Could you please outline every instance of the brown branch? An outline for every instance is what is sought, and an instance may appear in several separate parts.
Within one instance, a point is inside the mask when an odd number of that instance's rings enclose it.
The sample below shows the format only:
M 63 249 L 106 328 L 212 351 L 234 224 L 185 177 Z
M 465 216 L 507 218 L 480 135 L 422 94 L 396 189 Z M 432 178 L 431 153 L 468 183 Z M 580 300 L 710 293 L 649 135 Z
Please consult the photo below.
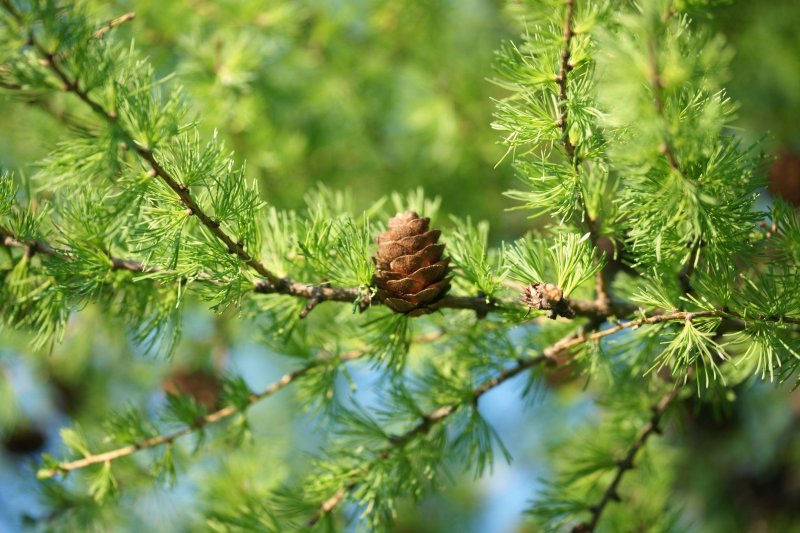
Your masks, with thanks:
M 631 470 L 635 467 L 634 460 L 638 453 L 644 446 L 651 435 L 660 433 L 659 425 L 667 409 L 679 394 L 680 389 L 674 389 L 660 399 L 660 401 L 652 408 L 652 415 L 646 424 L 642 427 L 637 438 L 628 450 L 624 458 L 618 462 L 615 476 L 604 492 L 599 502 L 588 509 L 591 514 L 590 519 L 577 525 L 572 529 L 572 533 L 588 533 L 594 531 L 605 508 L 613 501 L 621 501 L 618 492 L 618 487 L 626 471 Z
M 129 12 L 109 21 L 105 26 L 99 28 L 94 34 L 95 39 L 103 39 L 106 34 L 115 28 L 135 18 L 135 12 Z
M 74 260 L 74 256 L 67 250 L 59 250 L 45 242 L 37 240 L 23 240 L 15 236 L 11 232 L 0 226 L 0 244 L 7 247 L 22 249 L 29 258 L 37 254 L 54 257 L 69 261 Z M 119 258 L 106 253 L 113 270 L 125 270 L 137 273 L 149 273 L 164 272 L 158 268 L 145 266 L 142 262 L 134 260 Z
M 93 465 L 107 462 L 122 458 L 144 449 L 152 448 L 171 443 L 180 437 L 193 433 L 209 425 L 230 417 L 235 414 L 243 411 L 234 406 L 226 406 L 199 419 L 196 424 L 184 427 L 171 433 L 161 435 L 151 438 L 120 448 L 97 454 L 91 454 L 77 460 L 62 463 L 51 469 L 44 469 L 39 472 L 39 477 L 52 477 L 60 473 L 65 473 Z M 286 374 L 259 393 L 251 395 L 245 408 L 248 408 L 254 404 L 278 392 L 323 363 L 319 361 Z M 364 352 L 347 352 L 338 358 L 343 361 L 348 361 L 362 356 Z
M 722 316 L 720 311 L 682 312 L 677 311 L 629 321 L 601 331 L 586 333 L 598 325 L 598 321 L 589 324 L 580 331 L 568 335 L 545 349 L 537 356 L 517 360 L 517 364 L 495 376 L 474 389 L 471 399 L 473 403 L 478 401 L 484 394 L 528 369 L 539 364 L 550 362 L 555 365 L 559 364 L 559 356 L 585 342 L 594 342 L 623 330 L 641 326 L 671 321 L 691 322 L 696 319 Z M 666 409 L 679 393 L 681 389 L 674 389 L 660 400 L 653 410 L 653 415 L 641 431 L 636 441 L 619 464 L 617 474 L 605 493 L 600 503 L 591 509 L 593 515 L 592 520 L 584 525 L 590 529 L 574 529 L 573 532 L 593 531 L 599 517 L 608 502 L 617 498 L 617 487 L 625 471 L 632 469 L 635 456 L 652 434 L 659 432 L 658 425 Z M 414 437 L 428 433 L 435 425 L 456 412 L 465 402 L 443 406 L 429 414 L 422 417 L 419 423 L 402 435 L 390 438 L 388 446 L 377 452 L 375 460 L 388 458 L 394 451 L 410 442 Z M 348 494 L 358 486 L 358 480 L 353 480 L 338 489 L 336 493 L 319 507 L 306 523 L 306 527 L 312 526 L 342 502 Z M 800 323 L 800 319 L 788 319 L 784 317 L 785 321 Z
M 279 278 L 271 272 L 259 261 L 247 254 L 241 242 L 236 241 L 221 229 L 219 222 L 208 216 L 191 197 L 188 188 L 169 175 L 158 162 L 150 149 L 136 143 L 130 134 L 121 128 L 116 115 L 93 100 L 79 85 L 77 80 L 70 77 L 58 63 L 56 55 L 46 50 L 31 33 L 30 42 L 45 59 L 44 64 L 62 81 L 62 90 L 74 94 L 98 115 L 122 134 L 128 146 L 133 146 L 139 155 L 151 168 L 151 175 L 157 176 L 175 192 L 190 213 L 196 216 L 206 228 L 227 246 L 229 252 L 234 253 L 264 278 L 254 281 L 254 292 L 265 294 L 283 294 L 308 299 L 308 305 L 301 313 L 304 317 L 319 303 L 326 301 L 359 302 L 362 310 L 370 305 L 381 304 L 380 300 L 372 298 L 363 288 L 337 288 L 309 285 L 286 278 Z M 502 306 L 483 297 L 446 296 L 431 307 L 435 309 L 467 309 L 475 311 L 478 316 L 483 316 L 490 312 L 501 310 Z M 598 299 L 596 303 L 575 301 L 576 313 L 588 316 L 619 314 L 629 314 L 633 309 L 629 306 L 612 310 L 605 301 Z M 158 269 L 145 269 L 141 263 L 111 257 L 114 268 L 124 268 L 136 272 L 158 272 Z M 567 27 L 569 35 L 565 48 L 563 70 L 563 91 L 566 91 L 566 72 L 569 68 L 569 43 L 572 33 L 571 27 L 573 4 L 570 0 Z M 201 279 L 212 281 L 210 276 L 201 276 Z M 2 2 L 11 11 L 6 0 Z M 21 21 L 18 15 L 13 16 Z M 565 113 L 561 118 L 566 119 Z
M 577 146 L 570 140 L 567 107 L 569 102 L 568 85 L 568 73 L 574 69 L 574 65 L 571 61 L 571 44 L 575 34 L 573 27 L 575 12 L 575 0 L 565 0 L 566 12 L 562 29 L 562 37 L 563 45 L 560 57 L 560 69 L 555 79 L 559 89 L 558 106 L 559 115 L 557 121 L 562 133 L 562 142 L 567 156 L 575 171 L 579 169 L 581 161 L 580 157 L 577 153 Z M 602 269 L 597 272 L 595 280 L 596 302 L 606 316 L 612 314 L 612 305 L 605 275 Z M 599 230 L 597 221 L 591 217 L 583 193 L 578 200 L 581 206 L 581 216 L 591 237 L 592 244 L 596 247 L 599 236 Z
M 431 412 L 420 417 L 420 421 L 410 429 L 401 435 L 389 437 L 387 446 L 375 452 L 375 457 L 368 465 L 379 460 L 386 460 L 393 453 L 410 443 L 415 437 L 427 434 L 438 424 L 456 412 L 468 402 L 476 404 L 484 394 L 528 369 L 540 364 L 550 359 L 573 339 L 578 337 L 573 333 L 544 350 L 538 355 L 528 358 L 520 358 L 514 366 L 503 371 L 492 379 L 486 381 L 474 389 L 468 400 L 442 406 Z M 329 498 L 324 501 L 305 523 L 305 527 L 310 527 L 314 525 L 322 518 L 333 511 L 359 483 L 358 479 L 350 481 L 342 486 Z
M 373 305 L 382 305 L 382 301 L 371 297 L 368 291 L 362 288 L 339 288 L 322 285 L 309 285 L 283 278 L 276 287 L 266 280 L 254 281 L 253 292 L 263 294 L 280 294 L 307 299 L 309 303 L 300 315 L 304 317 L 318 304 L 328 301 L 353 303 L 359 301 L 363 308 Z M 35 254 L 58 257 L 64 260 L 74 260 L 69 250 L 58 250 L 45 242 L 35 240 L 23 241 L 0 226 L 0 244 L 10 247 L 23 249 L 29 257 Z M 457 309 L 472 310 L 479 314 L 502 311 L 504 308 L 502 303 L 491 301 L 479 296 L 463 296 L 447 295 L 432 306 L 436 309 Z M 113 269 L 150 274 L 161 273 L 167 275 L 169 271 L 146 265 L 140 261 L 116 257 L 106 253 Z M 577 315 L 591 317 L 600 316 L 604 311 L 593 301 L 564 299 Z M 218 285 L 223 284 L 223 280 L 214 279 L 209 273 L 198 273 L 198 280 Z M 616 314 L 623 316 L 635 311 L 634 307 L 627 305 L 618 305 L 614 310 Z
M 32 45 L 44 59 L 44 64 L 62 83 L 61 90 L 74 94 L 90 108 L 93 112 L 118 131 L 127 145 L 133 147 L 139 156 L 150 166 L 152 174 L 160 178 L 179 198 L 189 213 L 193 215 L 219 240 L 225 245 L 229 253 L 234 254 L 269 282 L 276 285 L 281 282 L 280 278 L 266 268 L 261 261 L 251 256 L 245 249 L 243 243 L 227 234 L 221 227 L 219 221 L 213 219 L 195 202 L 190 193 L 190 189 L 169 174 L 158 161 L 150 148 L 136 142 L 133 136 L 119 124 L 116 113 L 108 110 L 92 99 L 86 91 L 80 87 L 78 80 L 71 78 L 59 64 L 56 55 L 48 50 L 30 32 L 29 40 Z M 9 6 L 9 2 L 3 1 L 7 8 L 17 19 L 21 20 Z
M 558 108 L 559 116 L 557 121 L 562 133 L 562 142 L 568 157 L 577 169 L 579 163 L 575 155 L 576 147 L 570 139 L 567 121 L 568 87 L 567 74 L 575 67 L 570 63 L 571 51 L 570 47 L 572 39 L 575 35 L 572 27 L 574 16 L 574 0 L 565 0 L 567 8 L 562 33 L 564 45 L 561 52 L 560 63 L 560 71 L 556 76 L 555 80 L 559 88 L 559 103 Z
M 325 301 L 344 302 L 353 303 L 359 299 L 365 305 L 382 305 L 380 300 L 371 298 L 363 288 L 340 288 L 321 285 L 310 285 L 283 279 L 278 287 L 269 284 L 266 280 L 255 281 L 253 292 L 264 294 L 282 294 L 316 301 L 315 305 Z M 633 328 L 643 325 L 678 320 L 691 320 L 704 317 L 714 317 L 741 321 L 754 320 L 800 324 L 800 317 L 768 315 L 764 313 L 750 316 L 728 309 L 718 309 L 710 311 L 658 312 L 652 316 L 619 323 L 609 329 L 598 332 L 595 337 L 588 340 L 596 340 L 624 329 Z M 574 314 L 595 320 L 608 318 L 612 316 L 625 316 L 635 312 L 637 308 L 631 304 L 619 303 L 612 304 L 610 310 L 596 300 L 585 300 L 565 298 L 564 300 Z M 0 226 L 0 245 L 23 249 L 28 257 L 39 254 L 73 260 L 68 251 L 61 251 L 44 242 L 35 240 L 23 241 Z M 471 310 L 481 313 L 498 312 L 504 310 L 503 303 L 491 301 L 487 302 L 484 297 L 447 295 L 433 306 L 437 309 L 460 309 Z M 107 254 L 113 269 L 142 273 L 160 273 L 169 274 L 169 271 L 147 266 L 139 261 L 115 257 Z M 222 285 L 225 281 L 214 279 L 210 274 L 199 273 L 197 280 Z
M 330 354 L 302 367 L 284 375 L 278 380 L 272 383 L 259 393 L 251 395 L 243 409 L 239 409 L 234 406 L 227 406 L 208 414 L 200 419 L 193 425 L 184 427 L 173 432 L 152 437 L 127 446 L 96 454 L 91 454 L 77 460 L 62 463 L 53 468 L 40 470 L 39 477 L 52 477 L 58 474 L 80 469 L 93 465 L 112 461 L 125 457 L 142 450 L 173 443 L 177 438 L 196 432 L 209 425 L 243 412 L 254 404 L 271 396 L 293 383 L 311 371 L 335 359 L 341 362 L 346 362 L 358 359 L 365 355 L 366 351 L 349 351 L 335 357 Z M 417 338 L 413 342 L 418 344 L 434 342 L 444 335 L 444 331 L 439 331 Z
M 27 257 L 31 257 L 37 253 L 45 255 L 53 255 L 59 253 L 48 244 L 43 242 L 34 240 L 26 242 L 18 239 L 9 232 L 0 227 L 0 244 L 9 247 L 22 249 Z

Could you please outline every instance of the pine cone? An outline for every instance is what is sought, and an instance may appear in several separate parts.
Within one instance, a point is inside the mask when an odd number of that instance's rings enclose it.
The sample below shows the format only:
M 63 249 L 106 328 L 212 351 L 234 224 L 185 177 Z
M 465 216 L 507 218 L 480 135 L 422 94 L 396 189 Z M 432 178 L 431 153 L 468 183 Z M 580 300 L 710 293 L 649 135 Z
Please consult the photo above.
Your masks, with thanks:
M 392 310 L 411 316 L 417 316 L 433 312 L 432 305 L 444 296 L 450 288 L 450 277 L 447 277 L 449 258 L 441 258 L 445 245 L 438 242 L 441 231 L 428 229 L 430 218 L 421 218 L 413 210 L 397 215 L 388 221 L 388 229 L 377 237 L 378 248 L 377 255 L 373 260 L 377 268 L 373 281 L 378 288 L 376 296 Z
M 522 291 L 521 297 L 521 301 L 531 309 L 536 310 L 543 310 L 547 311 L 546 316 L 551 319 L 555 320 L 558 316 L 562 316 L 566 318 L 574 318 L 575 314 L 568 302 L 564 297 L 563 292 L 559 287 L 549 283 L 536 283 L 531 284 Z

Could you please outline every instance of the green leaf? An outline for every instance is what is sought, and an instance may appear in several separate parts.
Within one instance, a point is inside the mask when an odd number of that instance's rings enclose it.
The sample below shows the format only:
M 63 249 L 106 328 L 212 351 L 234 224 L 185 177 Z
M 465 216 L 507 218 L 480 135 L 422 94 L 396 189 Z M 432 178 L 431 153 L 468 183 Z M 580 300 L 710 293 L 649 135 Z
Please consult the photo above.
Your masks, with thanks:
M 99 505 L 105 503 L 110 499 L 116 497 L 118 493 L 118 483 L 112 472 L 111 462 L 105 462 L 99 470 L 90 478 L 89 493 Z
M 60 431 L 60 436 L 65 445 L 69 448 L 71 452 L 79 454 L 84 457 L 92 454 L 91 453 L 86 438 L 81 431 L 80 427 L 76 425 L 74 428 L 62 428 Z

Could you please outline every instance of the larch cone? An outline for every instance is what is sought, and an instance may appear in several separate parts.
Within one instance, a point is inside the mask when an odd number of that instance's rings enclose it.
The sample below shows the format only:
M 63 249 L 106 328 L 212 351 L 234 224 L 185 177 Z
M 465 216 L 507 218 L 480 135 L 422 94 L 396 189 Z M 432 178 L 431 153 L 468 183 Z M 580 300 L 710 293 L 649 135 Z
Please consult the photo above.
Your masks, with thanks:
M 376 256 L 373 260 L 376 266 L 376 272 L 372 280 L 377 287 L 377 299 L 396 312 L 412 316 L 424 315 L 435 311 L 434 306 L 450 289 L 449 258 L 442 258 L 445 245 L 438 242 L 441 232 L 437 230 L 429 230 L 430 218 L 422 217 L 412 211 L 398 214 L 389 220 L 388 229 L 377 237 L 378 248 Z

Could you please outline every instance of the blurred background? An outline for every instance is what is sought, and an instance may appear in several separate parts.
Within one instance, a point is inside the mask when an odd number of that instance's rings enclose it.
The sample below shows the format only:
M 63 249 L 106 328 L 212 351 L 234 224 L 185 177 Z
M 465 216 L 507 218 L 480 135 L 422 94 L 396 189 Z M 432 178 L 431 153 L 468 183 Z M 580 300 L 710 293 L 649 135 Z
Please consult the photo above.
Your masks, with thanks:
M 489 220 L 493 244 L 518 237 L 532 226 L 501 193 L 513 186 L 514 174 L 492 129 L 493 98 L 503 94 L 490 83 L 494 50 L 524 30 L 518 2 L 479 0 L 144 1 L 88 2 L 100 21 L 134 10 L 136 19 L 113 31 L 122 43 L 133 38 L 163 76 L 175 72 L 207 136 L 216 130 L 260 184 L 265 200 L 281 208 L 301 207 L 304 195 L 317 184 L 351 191 L 357 207 L 365 207 L 384 194 L 420 187 L 442 199 L 442 213 Z M 25 526 L 57 527 L 59 518 L 41 504 L 41 488 L 34 478 L 36 460 L 42 451 L 61 455 L 59 427 L 101 420 L 126 405 L 154 413 L 167 391 L 184 390 L 212 407 L 218 399 L 217 376 L 223 370 L 243 374 L 256 391 L 276 379 L 293 365 L 261 344 L 247 325 L 226 314 L 216 318 L 198 304 L 185 314 L 185 334 L 174 360 L 142 355 L 124 334 L 88 308 L 72 318 L 63 341 L 44 353 L 30 350 L 25 334 L 0 331 L 0 533 L 19 531 Z M 676 503 L 684 506 L 684 528 L 694 531 L 800 531 L 800 396 L 769 386 L 740 390 L 727 413 L 706 413 L 702 406 L 684 406 L 680 427 L 685 467 L 677 481 Z M 528 531 L 523 514 L 549 470 L 539 457 L 593 412 L 580 383 L 555 383 L 544 389 L 532 407 L 518 401 L 519 384 L 511 383 L 482 399 L 482 408 L 514 456 L 513 466 L 498 462 L 493 473 L 477 481 L 454 468 L 455 483 L 441 494 L 405 508 L 398 518 L 397 531 Z M 737 126 L 746 143 L 763 139 L 764 149 L 776 157 L 769 168 L 769 192 L 800 204 L 800 4 L 795 0 L 736 0 L 715 8 L 700 22 L 725 35 L 735 50 L 728 87 L 732 98 L 741 104 Z M 173 488 L 137 494 L 133 489 L 106 523 L 123 530 L 183 531 L 199 528 L 206 518 L 197 513 L 197 501 L 224 511 L 275 486 L 303 459 L 293 448 L 311 453 L 320 442 L 313 418 L 296 414 L 291 391 L 286 391 L 250 411 L 256 440 L 239 454 L 224 454 L 224 445 L 211 442 Z M 75 100 L 58 98 L 22 102 L 0 97 L 0 165 L 26 175 L 66 132 L 65 125 L 78 110 Z M 356 367 L 354 381 L 369 391 L 370 371 Z

